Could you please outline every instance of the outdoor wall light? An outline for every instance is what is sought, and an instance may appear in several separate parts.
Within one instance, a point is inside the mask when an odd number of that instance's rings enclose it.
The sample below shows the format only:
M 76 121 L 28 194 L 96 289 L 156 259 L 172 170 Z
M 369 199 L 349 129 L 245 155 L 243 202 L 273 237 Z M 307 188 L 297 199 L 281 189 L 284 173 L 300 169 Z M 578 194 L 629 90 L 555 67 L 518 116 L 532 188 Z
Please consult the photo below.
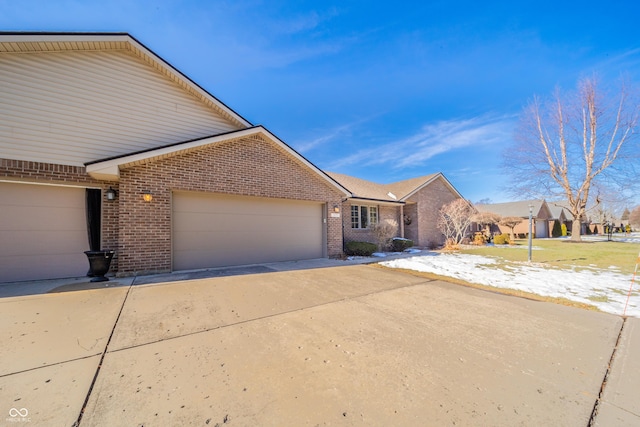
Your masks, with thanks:
M 145 202 L 151 202 L 153 198 L 152 194 L 148 191 L 145 191 L 142 197 Z
M 340 211 L 340 209 L 338 205 L 334 205 L 333 207 L 333 211 L 336 213 L 339 213 Z
M 106 194 L 106 198 L 108 201 L 112 201 L 116 199 L 117 195 L 117 192 L 111 187 L 104 193 Z

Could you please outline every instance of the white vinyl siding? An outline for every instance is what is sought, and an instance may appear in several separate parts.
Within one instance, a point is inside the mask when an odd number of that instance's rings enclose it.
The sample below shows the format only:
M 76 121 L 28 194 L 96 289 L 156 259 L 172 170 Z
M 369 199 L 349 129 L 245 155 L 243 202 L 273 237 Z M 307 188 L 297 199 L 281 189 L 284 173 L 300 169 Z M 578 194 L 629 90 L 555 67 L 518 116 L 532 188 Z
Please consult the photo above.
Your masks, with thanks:
M 0 158 L 18 159 L 80 166 L 88 162 L 239 129 L 238 125 L 232 123 L 138 57 L 128 51 L 85 51 L 81 52 L 0 53 Z
M 356 229 L 365 229 L 378 222 L 378 210 L 377 206 L 359 206 L 351 205 L 351 228 Z

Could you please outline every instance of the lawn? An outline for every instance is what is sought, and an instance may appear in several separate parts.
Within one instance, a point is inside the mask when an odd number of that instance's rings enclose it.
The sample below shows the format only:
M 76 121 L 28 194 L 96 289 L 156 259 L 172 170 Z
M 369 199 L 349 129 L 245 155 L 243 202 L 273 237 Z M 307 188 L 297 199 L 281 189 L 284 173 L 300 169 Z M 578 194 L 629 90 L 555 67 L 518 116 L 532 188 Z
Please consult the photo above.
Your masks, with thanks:
M 573 266 L 606 270 L 615 267 L 623 274 L 633 274 L 640 249 L 640 245 L 613 241 L 587 241 L 575 243 L 566 239 L 533 239 L 532 262 L 560 268 L 569 268 Z M 478 246 L 465 246 L 459 253 L 463 253 L 500 258 L 510 261 L 527 261 L 528 255 L 528 240 L 516 240 L 514 245 Z
M 546 301 L 581 307 L 590 306 L 612 314 L 640 317 L 640 294 L 638 279 L 632 280 L 640 248 L 640 234 L 618 237 L 617 241 L 607 242 L 606 238 L 586 236 L 584 242 L 573 243 L 565 239 L 533 239 L 532 262 L 528 264 L 528 242 L 520 239 L 512 245 L 492 246 L 464 246 L 458 251 L 427 251 L 412 257 L 382 262 L 382 267 L 397 268 L 425 277 L 444 280 L 479 288 Z

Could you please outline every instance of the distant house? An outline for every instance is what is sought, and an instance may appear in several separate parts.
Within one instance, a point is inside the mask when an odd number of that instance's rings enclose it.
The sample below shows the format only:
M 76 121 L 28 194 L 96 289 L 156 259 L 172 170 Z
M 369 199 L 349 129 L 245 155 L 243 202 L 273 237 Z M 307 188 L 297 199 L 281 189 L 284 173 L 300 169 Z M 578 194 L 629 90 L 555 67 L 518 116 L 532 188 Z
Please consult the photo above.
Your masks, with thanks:
M 545 200 L 530 200 L 492 204 L 476 204 L 475 207 L 479 212 L 489 212 L 497 214 L 503 217 L 519 217 L 524 220 L 513 229 L 516 236 L 523 237 L 527 236 L 529 232 L 529 223 L 528 221 L 531 208 L 533 222 L 532 225 L 533 237 L 538 238 L 545 238 L 550 237 L 550 231 L 549 222 L 553 217 L 551 210 Z M 511 233 L 511 228 L 496 224 L 491 232 Z
M 444 237 L 437 225 L 440 207 L 462 197 L 458 191 L 446 178 L 442 172 L 388 184 L 381 184 L 338 173 L 326 173 L 352 194 L 342 202 L 344 241 L 363 241 L 376 242 L 371 230 L 371 224 L 388 219 L 395 220 L 398 224 L 397 236 L 412 239 L 416 246 L 427 247 L 444 243 Z
M 546 202 L 550 210 L 551 214 L 550 222 L 549 226 L 552 231 L 554 223 L 557 220 L 560 224 L 564 224 L 568 232 L 570 233 L 572 229 L 573 217 L 566 209 L 564 206 L 556 202 Z

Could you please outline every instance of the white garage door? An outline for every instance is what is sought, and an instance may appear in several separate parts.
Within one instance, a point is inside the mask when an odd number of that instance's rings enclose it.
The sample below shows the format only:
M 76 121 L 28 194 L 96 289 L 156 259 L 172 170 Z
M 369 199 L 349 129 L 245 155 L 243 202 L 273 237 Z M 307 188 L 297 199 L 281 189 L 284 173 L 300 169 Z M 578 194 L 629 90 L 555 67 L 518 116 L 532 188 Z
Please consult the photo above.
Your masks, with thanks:
M 323 257 L 323 205 L 319 203 L 253 197 L 233 196 L 217 194 L 176 192 L 173 196 L 173 270 L 180 270 L 318 258 Z
M 39 185 L 6 183 L 0 182 L 0 282 L 20 281 L 84 276 L 88 269 L 88 262 L 84 253 L 88 248 L 85 207 L 85 189 Z

